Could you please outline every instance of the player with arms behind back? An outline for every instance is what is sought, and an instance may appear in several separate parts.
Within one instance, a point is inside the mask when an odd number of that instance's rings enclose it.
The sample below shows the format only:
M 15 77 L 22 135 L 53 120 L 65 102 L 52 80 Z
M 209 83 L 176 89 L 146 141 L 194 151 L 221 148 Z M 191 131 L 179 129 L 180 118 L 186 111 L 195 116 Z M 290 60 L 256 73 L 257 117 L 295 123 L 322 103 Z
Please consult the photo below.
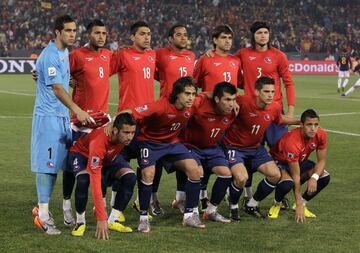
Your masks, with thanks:
M 227 25 L 221 25 L 216 27 L 212 34 L 212 38 L 214 46 L 214 51 L 208 52 L 212 57 L 205 55 L 200 57 L 195 67 L 194 77 L 198 82 L 199 87 L 201 87 L 203 91 L 213 91 L 216 84 L 224 81 L 230 83 L 236 87 L 238 86 L 238 77 L 240 65 L 240 62 L 238 58 L 230 54 L 231 49 L 233 40 L 233 32 L 231 28 Z
M 352 67 L 352 65 L 351 60 L 349 55 L 347 52 L 346 48 L 343 48 L 343 49 L 337 60 L 337 65 L 339 69 L 338 76 L 338 90 L 337 88 L 338 93 L 346 91 L 345 90 L 345 88 L 349 80 L 350 75 L 350 71 Z M 342 83 L 342 78 L 345 78 L 343 82 Z
M 102 122 L 99 124 L 86 126 L 82 125 L 78 126 L 74 121 L 71 125 L 73 132 L 73 142 L 76 142 L 79 137 L 91 131 L 93 127 L 98 127 L 107 122 L 106 118 L 108 110 L 108 101 L 110 85 L 110 62 L 112 53 L 110 50 L 103 48 L 106 42 L 107 33 L 105 25 L 102 21 L 95 19 L 88 24 L 86 29 L 88 37 L 88 43 L 84 46 L 72 51 L 69 56 L 70 66 L 70 73 L 74 81 L 73 91 L 72 95 L 74 102 L 78 104 L 80 108 L 90 113 L 97 122 Z M 73 171 L 64 170 L 63 177 L 63 202 L 64 224 L 69 226 L 76 224 L 72 215 L 70 199 L 74 184 L 75 178 Z M 102 116 L 104 121 L 99 120 Z M 77 188 L 78 194 L 81 194 Z

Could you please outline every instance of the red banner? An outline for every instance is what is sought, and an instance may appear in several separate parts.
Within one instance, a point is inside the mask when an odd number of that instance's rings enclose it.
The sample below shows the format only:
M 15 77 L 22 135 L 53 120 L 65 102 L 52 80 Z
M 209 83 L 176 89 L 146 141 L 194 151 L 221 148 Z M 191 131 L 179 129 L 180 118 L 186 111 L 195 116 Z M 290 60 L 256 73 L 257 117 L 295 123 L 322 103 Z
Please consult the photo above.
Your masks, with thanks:
M 292 74 L 298 74 L 317 75 L 334 75 L 338 73 L 338 68 L 335 61 L 304 61 L 290 60 L 289 63 L 289 69 Z

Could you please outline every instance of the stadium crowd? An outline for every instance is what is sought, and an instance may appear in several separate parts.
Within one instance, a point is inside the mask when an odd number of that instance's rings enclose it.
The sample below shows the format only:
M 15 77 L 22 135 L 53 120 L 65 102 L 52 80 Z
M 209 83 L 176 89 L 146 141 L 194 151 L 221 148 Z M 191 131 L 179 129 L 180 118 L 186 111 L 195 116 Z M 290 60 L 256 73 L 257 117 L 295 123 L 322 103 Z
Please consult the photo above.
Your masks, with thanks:
M 85 25 L 90 17 L 102 19 L 109 26 L 109 35 L 108 46 L 113 50 L 128 42 L 129 34 L 127 27 L 135 20 L 145 20 L 152 26 L 153 36 L 153 47 L 161 47 L 166 43 L 166 31 L 175 23 L 182 23 L 186 24 L 190 32 L 194 49 L 197 55 L 204 52 L 208 48 L 212 46 L 210 36 L 212 28 L 221 23 L 226 23 L 234 28 L 235 34 L 234 48 L 244 47 L 250 44 L 248 30 L 255 17 L 260 20 L 268 20 L 272 27 L 272 45 L 286 52 L 300 52 L 304 53 L 317 52 L 335 54 L 340 46 L 344 45 L 354 54 L 360 51 L 360 18 L 356 16 L 360 9 L 360 5 L 350 0 L 325 0 L 320 3 L 314 0 L 266 0 L 252 1 L 226 0 L 199 1 L 183 0 L 181 4 L 177 1 L 172 0 L 168 1 L 143 0 L 131 1 L 120 1 L 110 0 L 93 2 L 81 0 L 77 1 L 50 0 L 44 5 L 39 1 L 8 0 L 0 3 L 1 12 L 0 17 L 0 56 L 9 56 L 11 51 L 20 49 L 37 50 L 44 48 L 51 37 L 49 20 L 65 11 L 72 14 L 77 20 L 79 27 L 77 47 L 85 42 Z

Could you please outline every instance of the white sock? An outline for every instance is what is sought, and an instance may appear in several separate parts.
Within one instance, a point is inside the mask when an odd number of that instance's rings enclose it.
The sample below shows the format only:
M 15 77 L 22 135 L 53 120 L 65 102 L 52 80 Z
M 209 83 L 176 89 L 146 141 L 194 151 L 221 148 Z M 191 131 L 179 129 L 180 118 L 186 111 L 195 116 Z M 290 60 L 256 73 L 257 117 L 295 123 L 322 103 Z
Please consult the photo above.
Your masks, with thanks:
M 65 211 L 66 210 L 70 210 L 71 208 L 71 200 L 69 199 L 63 199 L 63 210 Z
M 84 212 L 80 214 L 78 213 L 76 213 L 76 222 L 78 223 L 82 223 L 86 224 L 85 215 L 85 210 Z
M 185 220 L 193 215 L 193 212 L 189 212 L 191 213 L 184 213 L 184 218 Z
M 41 221 L 45 221 L 49 219 L 50 218 L 49 215 L 49 204 L 47 203 L 38 203 L 39 209 L 38 215 Z
M 251 207 L 255 207 L 259 205 L 258 204 L 259 202 L 253 199 L 255 198 L 252 197 L 247 204 L 247 206 Z
M 341 87 L 342 79 L 340 78 L 338 78 L 338 89 L 342 88 Z
M 349 79 L 347 78 L 346 78 L 343 83 L 342 87 L 345 88 L 348 83 Z
M 348 89 L 345 93 L 345 97 L 346 96 L 355 91 L 355 89 L 353 85 L 352 87 Z
M 110 205 L 112 208 L 114 206 L 115 200 L 117 193 L 116 191 L 112 191 Z
M 184 201 L 186 198 L 186 193 L 183 191 L 176 191 L 176 195 L 175 199 L 178 201 Z
M 208 190 L 200 190 L 200 199 L 203 199 L 208 198 L 207 191 Z
M 238 207 L 239 209 L 238 204 L 230 204 L 230 209 L 238 209 Z
M 148 220 L 148 215 L 140 215 L 140 221 L 147 220 Z
M 206 214 L 207 212 L 208 214 L 216 212 L 217 208 L 217 206 L 213 205 L 212 205 L 209 201 L 208 206 L 206 210 Z
M 110 215 L 108 219 L 108 223 L 113 222 L 116 220 L 118 220 L 118 218 L 121 212 L 120 211 L 113 208 L 112 209 Z
M 251 198 L 252 198 L 253 194 L 252 187 L 251 186 L 249 187 L 244 187 L 244 197 Z
M 193 209 L 193 213 L 199 214 L 199 212 L 198 207 L 194 207 Z

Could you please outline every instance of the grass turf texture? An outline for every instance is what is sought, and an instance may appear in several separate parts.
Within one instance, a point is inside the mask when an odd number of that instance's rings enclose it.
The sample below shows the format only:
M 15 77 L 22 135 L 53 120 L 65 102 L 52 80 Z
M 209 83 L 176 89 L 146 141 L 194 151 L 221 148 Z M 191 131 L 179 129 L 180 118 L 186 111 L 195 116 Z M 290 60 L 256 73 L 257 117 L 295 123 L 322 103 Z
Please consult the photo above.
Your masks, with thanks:
M 224 224 L 206 222 L 207 228 L 202 230 L 181 227 L 181 216 L 177 210 L 172 210 L 169 206 L 175 194 L 175 175 L 167 175 L 164 171 L 159 190 L 159 197 L 166 213 L 164 217 L 154 217 L 151 234 L 145 235 L 136 232 L 129 234 L 122 234 L 110 231 L 110 241 L 94 240 L 95 222 L 91 209 L 93 205 L 90 196 L 87 211 L 87 230 L 83 238 L 72 237 L 69 229 L 62 224 L 62 174 L 58 174 L 58 180 L 49 206 L 55 217 L 58 227 L 63 233 L 59 236 L 46 236 L 34 227 L 30 209 L 37 203 L 34 173 L 30 172 L 29 159 L 30 135 L 35 86 L 29 75 L 0 75 L 0 170 L 1 174 L 0 181 L 1 192 L 0 197 L 0 252 L 111 252 L 115 251 L 130 252 L 293 252 L 359 252 L 360 244 L 358 237 L 360 209 L 359 171 L 360 135 L 360 90 L 345 98 L 336 93 L 337 85 L 337 76 L 294 76 L 297 96 L 296 111 L 297 116 L 306 108 L 313 108 L 320 114 L 355 113 L 346 115 L 321 116 L 321 126 L 326 129 L 358 134 L 354 136 L 328 132 L 328 143 L 327 168 L 331 174 L 331 181 L 329 186 L 307 206 L 319 217 L 306 220 L 305 224 L 295 224 L 293 211 L 282 211 L 278 220 L 259 221 L 241 212 L 242 219 L 240 223 Z M 110 112 L 115 112 L 117 101 L 117 78 L 111 78 Z M 129 205 L 125 213 L 127 219 L 126 224 L 136 229 L 138 222 L 138 216 Z M 273 194 L 260 204 L 263 212 L 267 212 L 272 203 Z M 229 215 L 224 201 L 219 209 L 221 213 Z M 262 176 L 255 174 L 254 187 Z M 355 82 L 356 77 L 351 77 L 350 85 Z M 289 194 L 291 202 L 294 198 Z

